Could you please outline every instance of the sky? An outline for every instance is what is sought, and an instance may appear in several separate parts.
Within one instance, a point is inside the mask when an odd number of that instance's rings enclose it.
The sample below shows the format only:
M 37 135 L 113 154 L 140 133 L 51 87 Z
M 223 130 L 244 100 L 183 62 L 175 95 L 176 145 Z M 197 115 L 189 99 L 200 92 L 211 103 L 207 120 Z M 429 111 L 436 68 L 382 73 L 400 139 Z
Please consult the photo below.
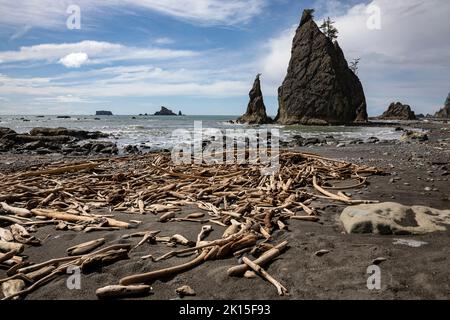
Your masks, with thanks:
M 270 115 L 275 115 L 278 108 L 277 91 L 285 76 L 290 57 L 292 40 L 304 8 L 314 8 L 316 21 L 320 23 L 325 17 L 332 17 L 339 31 L 338 41 L 349 61 L 361 57 L 358 74 L 365 89 L 369 115 L 380 115 L 391 102 L 398 101 L 410 105 L 416 113 L 433 114 L 442 107 L 450 89 L 450 23 L 450 0 L 440 0 L 192 0 L 0 0 L 0 114 L 36 115 L 41 114 L 94 114 L 96 110 L 110 110 L 116 114 L 154 113 L 162 106 L 191 115 L 239 115 L 245 112 L 248 101 L 248 94 L 257 73 L 261 73 L 262 86 L 266 107 Z

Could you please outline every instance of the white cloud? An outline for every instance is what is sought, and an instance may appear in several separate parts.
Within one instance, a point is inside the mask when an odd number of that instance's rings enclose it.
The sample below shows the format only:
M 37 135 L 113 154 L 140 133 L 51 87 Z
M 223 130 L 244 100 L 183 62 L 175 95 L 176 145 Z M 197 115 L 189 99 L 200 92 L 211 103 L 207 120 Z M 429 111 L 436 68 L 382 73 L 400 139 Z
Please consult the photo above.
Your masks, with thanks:
M 286 74 L 291 55 L 291 50 L 293 38 L 294 37 L 297 26 L 293 26 L 289 29 L 285 30 L 277 37 L 269 39 L 265 45 L 265 51 L 269 53 L 264 57 L 263 57 L 261 62 L 262 78 L 263 83 L 267 85 L 267 87 L 271 88 L 271 92 L 267 95 L 276 95 L 277 86 L 280 86 Z
M 77 43 L 43 44 L 32 46 L 22 47 L 17 51 L 4 51 L 0 52 L 0 59 L 1 63 L 8 63 L 28 61 L 46 61 L 50 63 L 61 62 L 70 55 L 69 59 L 74 59 L 83 58 L 80 54 L 73 55 L 75 53 L 85 53 L 89 58 L 89 63 L 93 64 L 104 63 L 113 61 L 138 60 L 158 60 L 171 59 L 185 57 L 192 57 L 199 54 L 195 52 L 186 50 L 174 50 L 158 48 L 143 48 L 129 47 L 114 43 L 85 40 Z
M 65 104 L 82 103 L 89 104 L 93 103 L 97 103 L 100 101 L 96 100 L 88 99 L 82 97 L 76 96 L 69 94 L 65 95 L 63 95 L 52 97 L 36 97 L 34 98 L 32 103 L 35 104 L 43 104 L 48 105 L 49 103 L 54 104 Z
M 67 55 L 59 60 L 59 63 L 69 68 L 79 68 L 89 60 L 89 58 L 87 54 L 83 52 L 79 52 L 77 53 L 72 53 Z
M 100 1 L 84 0 L 77 0 L 76 3 L 81 9 L 82 21 L 88 18 L 92 20 L 97 16 L 107 14 L 114 9 L 125 7 L 138 11 L 147 10 L 195 23 L 206 24 L 231 25 L 247 22 L 251 18 L 260 13 L 265 5 L 266 0 L 151 0 L 104 0 Z M 26 25 L 34 27 L 54 28 L 59 27 L 64 28 L 68 16 L 65 10 L 74 2 L 71 0 L 0 0 L 0 25 L 7 26 L 21 26 Z
M 264 0 L 180 0 L 126 0 L 127 3 L 147 8 L 165 14 L 186 20 L 204 23 L 210 23 L 230 25 L 247 21 L 255 15 L 260 13 L 265 3 Z
M 384 110 L 391 100 L 402 100 L 406 103 L 411 103 L 415 110 L 422 113 L 433 113 L 437 101 L 441 100 L 448 94 L 450 79 L 450 43 L 447 39 L 450 32 L 448 17 L 450 10 L 450 0 L 431 0 L 424 2 L 420 0 L 375 0 L 370 3 L 357 5 L 350 7 L 341 1 L 331 0 L 321 0 L 316 19 L 318 21 L 329 15 L 334 19 L 339 32 L 339 42 L 345 53 L 348 60 L 358 57 L 362 57 L 359 75 L 363 83 L 368 100 L 369 110 L 372 114 L 377 114 Z M 268 41 L 268 54 L 261 60 L 261 67 L 267 78 L 261 78 L 272 88 L 272 92 L 265 94 L 276 95 L 275 84 L 281 84 L 286 73 L 291 48 L 294 29 L 291 29 Z M 369 30 L 366 25 L 369 15 L 366 11 L 371 4 L 381 7 L 381 30 Z
M 72 97 L 83 97 L 87 99 L 95 99 L 99 97 L 149 97 L 172 96 L 211 97 L 228 97 L 245 95 L 248 90 L 249 84 L 245 81 L 220 79 L 210 79 L 208 70 L 197 71 L 179 70 L 164 70 L 157 68 L 133 71 L 128 66 L 90 71 L 86 73 L 81 72 L 77 75 L 81 78 L 104 75 L 109 72 L 117 76 L 108 76 L 104 79 L 95 79 L 95 86 L 90 82 L 78 82 L 77 78 L 69 82 L 70 73 L 65 75 L 52 78 L 15 78 L 0 74 L 0 94 L 5 96 L 42 97 L 50 101 L 59 96 Z M 122 73 L 119 68 L 123 68 Z

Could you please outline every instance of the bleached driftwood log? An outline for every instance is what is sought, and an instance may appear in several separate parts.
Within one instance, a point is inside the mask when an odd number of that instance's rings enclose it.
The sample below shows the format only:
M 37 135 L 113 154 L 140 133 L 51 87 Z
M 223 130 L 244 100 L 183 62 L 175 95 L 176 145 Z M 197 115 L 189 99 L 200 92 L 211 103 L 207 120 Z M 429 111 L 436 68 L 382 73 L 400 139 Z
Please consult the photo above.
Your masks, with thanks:
M 145 296 L 151 293 L 151 287 L 147 285 L 132 285 L 128 286 L 118 285 L 109 285 L 96 290 L 96 294 L 99 299 L 119 298 L 123 298 L 141 296 Z
M 99 238 L 101 239 L 98 239 L 87 242 L 71 247 L 66 250 L 69 256 L 80 255 L 82 255 L 90 252 L 99 247 L 105 243 L 105 239 L 103 238 Z

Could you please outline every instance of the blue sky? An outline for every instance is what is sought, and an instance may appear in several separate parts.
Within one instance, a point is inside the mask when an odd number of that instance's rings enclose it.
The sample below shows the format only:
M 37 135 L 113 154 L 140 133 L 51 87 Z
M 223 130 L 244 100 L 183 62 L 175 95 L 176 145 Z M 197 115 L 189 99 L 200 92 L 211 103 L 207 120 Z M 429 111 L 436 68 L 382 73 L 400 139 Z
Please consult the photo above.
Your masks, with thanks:
M 303 8 L 315 8 L 317 21 L 329 16 L 335 20 L 340 33 L 339 41 L 348 61 L 361 56 L 359 75 L 364 86 L 370 115 L 381 114 L 393 100 L 410 104 L 417 113 L 433 113 L 442 106 L 450 90 L 450 25 L 447 20 L 450 13 L 450 0 L 376 0 L 372 1 L 348 0 L 99 0 L 0 0 L 0 114 L 91 114 L 100 109 L 112 110 L 116 114 L 154 113 L 161 105 L 190 114 L 214 114 L 237 115 L 245 111 L 248 100 L 248 92 L 257 73 L 262 73 L 262 85 L 268 114 L 275 115 L 277 110 L 277 89 L 285 76 L 293 36 Z M 75 3 L 81 9 L 81 30 L 67 29 L 67 8 Z M 366 26 L 371 14 L 366 10 L 374 6 L 380 9 L 380 30 L 371 30 Z

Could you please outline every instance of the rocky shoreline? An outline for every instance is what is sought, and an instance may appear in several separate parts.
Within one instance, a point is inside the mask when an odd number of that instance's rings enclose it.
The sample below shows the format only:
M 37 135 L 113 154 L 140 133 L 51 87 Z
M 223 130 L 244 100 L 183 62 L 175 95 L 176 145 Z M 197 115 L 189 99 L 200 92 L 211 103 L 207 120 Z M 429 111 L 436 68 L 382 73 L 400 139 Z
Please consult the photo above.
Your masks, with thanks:
M 65 155 L 69 155 L 86 156 L 96 154 L 118 154 L 118 148 L 114 143 L 107 141 L 101 141 L 100 139 L 109 138 L 107 134 L 100 132 L 91 132 L 80 130 L 72 130 L 64 128 L 34 128 L 27 134 L 19 134 L 11 129 L 7 128 L 0 128 L 0 152 L 25 153 L 32 153 L 40 155 L 59 153 Z

